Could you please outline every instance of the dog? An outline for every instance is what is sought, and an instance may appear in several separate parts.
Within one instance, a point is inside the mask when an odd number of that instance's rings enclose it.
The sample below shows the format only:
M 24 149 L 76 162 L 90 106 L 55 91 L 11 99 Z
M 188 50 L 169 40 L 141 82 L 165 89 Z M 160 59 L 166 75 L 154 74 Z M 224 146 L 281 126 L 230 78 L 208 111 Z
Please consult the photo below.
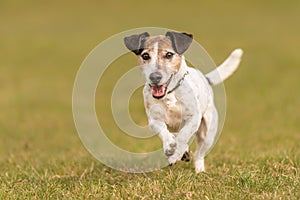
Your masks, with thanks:
M 237 69 L 240 62 L 243 51 L 239 49 L 234 50 L 231 54 L 219 67 L 205 75 L 198 70 L 194 68 L 187 66 L 183 53 L 188 49 L 193 40 L 193 36 L 191 34 L 168 31 L 165 35 L 151 36 L 146 32 L 139 34 L 135 34 L 124 38 L 125 46 L 131 51 L 137 55 L 139 67 L 146 80 L 146 83 L 143 90 L 144 103 L 148 120 L 148 126 L 153 133 L 158 134 L 163 144 L 163 149 L 170 165 L 182 159 L 189 159 L 189 142 L 195 133 L 196 137 L 196 149 L 194 153 L 194 163 L 196 173 L 205 171 L 204 158 L 207 152 L 213 144 L 217 133 L 218 125 L 218 114 L 214 102 L 214 96 L 211 86 L 219 84 L 230 76 Z

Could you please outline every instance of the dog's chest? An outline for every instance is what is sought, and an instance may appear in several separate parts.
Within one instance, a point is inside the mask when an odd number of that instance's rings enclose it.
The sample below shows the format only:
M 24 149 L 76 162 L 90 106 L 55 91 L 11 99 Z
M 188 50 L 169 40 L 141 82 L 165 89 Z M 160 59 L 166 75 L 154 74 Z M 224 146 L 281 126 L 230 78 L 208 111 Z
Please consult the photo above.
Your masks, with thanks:
M 166 118 L 166 123 L 170 128 L 175 129 L 179 129 L 181 125 L 182 121 L 182 113 L 181 104 L 176 98 L 174 94 L 170 94 L 164 99 L 164 103 Z

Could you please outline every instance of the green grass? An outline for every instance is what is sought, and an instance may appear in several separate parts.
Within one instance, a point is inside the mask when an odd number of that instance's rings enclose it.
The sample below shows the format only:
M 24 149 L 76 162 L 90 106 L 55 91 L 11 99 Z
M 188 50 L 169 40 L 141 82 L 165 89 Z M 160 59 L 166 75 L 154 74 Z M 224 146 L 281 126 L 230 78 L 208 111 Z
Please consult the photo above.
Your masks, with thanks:
M 299 148 L 300 134 L 299 84 L 300 62 L 299 52 L 300 44 L 299 10 L 300 2 L 296 0 L 254 1 L 207 2 L 193 1 L 179 3 L 158 1 L 142 2 L 108 1 L 104 2 L 64 1 L 53 1 L 49 2 L 6 0 L 0 2 L 0 191 L 0 199 L 170 199 L 300 199 L 300 152 Z M 78 137 L 72 117 L 72 88 L 78 68 L 85 57 L 97 44 L 114 34 L 128 29 L 146 26 L 164 27 L 193 33 L 196 40 L 201 43 L 218 64 L 236 47 L 242 47 L 245 52 L 241 67 L 235 75 L 225 83 L 227 96 L 227 117 L 222 134 L 217 144 L 206 160 L 207 173 L 196 175 L 191 163 L 180 163 L 155 172 L 143 174 L 129 174 L 113 170 L 101 164 L 86 151 Z M 96 96 L 98 116 L 112 140 L 120 146 L 135 151 L 146 151 L 161 145 L 157 137 L 148 141 L 138 142 L 132 138 L 122 136 L 112 119 L 108 106 L 111 88 L 120 75 L 136 62 L 133 55 L 126 55 L 121 61 L 114 63 L 106 74 L 107 80 L 104 85 L 99 85 Z M 140 94 L 136 93 L 133 98 L 137 107 L 131 106 L 135 120 L 139 123 L 146 123 Z

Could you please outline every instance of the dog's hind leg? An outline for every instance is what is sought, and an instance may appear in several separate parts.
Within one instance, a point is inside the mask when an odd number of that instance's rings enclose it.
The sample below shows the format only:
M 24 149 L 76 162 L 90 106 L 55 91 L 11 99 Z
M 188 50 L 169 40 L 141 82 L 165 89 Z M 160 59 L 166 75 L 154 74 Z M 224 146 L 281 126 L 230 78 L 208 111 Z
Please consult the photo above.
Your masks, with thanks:
M 216 109 L 213 105 L 203 116 L 200 127 L 196 134 L 196 150 L 194 154 L 194 161 L 196 174 L 197 173 L 205 171 L 204 160 L 205 155 L 206 155 L 211 148 L 214 143 L 214 142 L 218 127 L 218 114 Z

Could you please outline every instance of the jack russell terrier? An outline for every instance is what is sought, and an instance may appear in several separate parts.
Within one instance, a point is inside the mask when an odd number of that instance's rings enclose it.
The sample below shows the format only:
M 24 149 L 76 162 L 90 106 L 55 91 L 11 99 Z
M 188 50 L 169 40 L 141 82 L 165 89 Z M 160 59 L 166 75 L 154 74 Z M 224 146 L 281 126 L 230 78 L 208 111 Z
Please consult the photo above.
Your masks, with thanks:
M 187 66 L 183 54 L 189 47 L 193 39 L 191 34 L 174 32 L 168 32 L 164 35 L 155 36 L 151 36 L 146 32 L 133 35 L 124 38 L 124 42 L 127 48 L 138 56 L 138 63 L 141 70 L 146 79 L 146 83 L 143 90 L 144 102 L 150 130 L 159 136 L 162 141 L 164 151 L 170 165 L 174 164 L 176 161 L 185 159 L 189 160 L 189 155 L 188 145 L 190 140 L 195 133 L 196 137 L 196 150 L 194 154 L 195 173 L 205 171 L 204 158 L 207 152 L 211 147 L 214 142 L 218 127 L 218 114 L 214 102 L 214 97 L 211 85 L 216 85 L 220 83 L 230 76 L 238 68 L 243 51 L 237 48 L 219 67 L 204 76 L 199 70 Z

